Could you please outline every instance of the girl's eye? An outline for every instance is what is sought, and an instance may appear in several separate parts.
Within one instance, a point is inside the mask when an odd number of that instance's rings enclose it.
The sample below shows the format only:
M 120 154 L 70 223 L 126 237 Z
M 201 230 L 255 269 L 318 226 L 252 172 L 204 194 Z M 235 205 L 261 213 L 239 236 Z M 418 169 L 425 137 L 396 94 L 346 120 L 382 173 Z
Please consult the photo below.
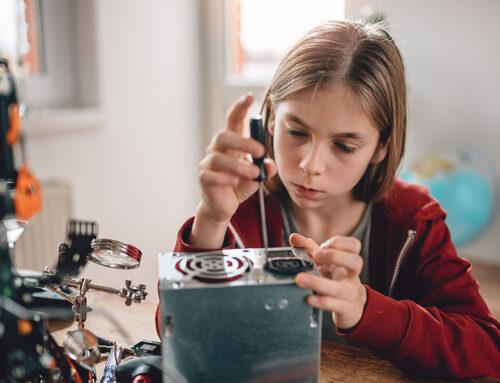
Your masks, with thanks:
M 335 145 L 341 149 L 343 151 L 347 153 L 351 154 L 355 153 L 356 149 L 356 148 L 348 146 L 340 142 L 336 142 Z
M 286 129 L 288 134 L 295 137 L 305 137 L 308 135 L 302 131 L 290 128 L 291 127 L 287 127 Z

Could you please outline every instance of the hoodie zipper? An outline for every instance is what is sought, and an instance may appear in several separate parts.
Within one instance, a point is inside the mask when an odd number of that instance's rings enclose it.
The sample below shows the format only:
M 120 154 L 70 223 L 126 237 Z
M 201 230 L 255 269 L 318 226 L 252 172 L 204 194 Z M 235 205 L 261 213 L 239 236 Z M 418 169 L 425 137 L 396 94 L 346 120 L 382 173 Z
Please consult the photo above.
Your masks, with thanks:
M 400 269 L 404 258 L 409 249 L 413 243 L 415 239 L 416 235 L 416 231 L 414 230 L 408 230 L 408 233 L 407 238 L 399 255 L 397 261 L 395 270 L 392 278 L 391 281 L 389 289 L 388 296 L 391 297 L 395 286 L 396 281 L 399 275 Z

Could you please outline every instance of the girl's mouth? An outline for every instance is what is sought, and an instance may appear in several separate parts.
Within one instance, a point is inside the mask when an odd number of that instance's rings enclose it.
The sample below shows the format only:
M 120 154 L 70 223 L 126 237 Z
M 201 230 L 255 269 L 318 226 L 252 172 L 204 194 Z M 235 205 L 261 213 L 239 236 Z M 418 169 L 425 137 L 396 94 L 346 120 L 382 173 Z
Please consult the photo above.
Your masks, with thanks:
M 293 185 L 294 187 L 298 193 L 299 194 L 305 197 L 309 198 L 313 198 L 315 197 L 321 193 L 319 190 L 306 188 L 300 185 L 294 184 Z

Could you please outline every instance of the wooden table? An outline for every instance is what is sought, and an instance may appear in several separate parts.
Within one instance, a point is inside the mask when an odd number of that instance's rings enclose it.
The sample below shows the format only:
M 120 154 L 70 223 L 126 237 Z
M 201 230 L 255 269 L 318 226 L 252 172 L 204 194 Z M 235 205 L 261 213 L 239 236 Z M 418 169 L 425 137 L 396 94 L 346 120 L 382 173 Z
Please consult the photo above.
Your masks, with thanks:
M 89 304 L 92 308 L 85 323 L 85 328 L 104 338 L 115 341 L 120 344 L 133 345 L 143 339 L 158 340 L 154 322 L 154 315 L 156 308 L 156 302 L 147 301 L 127 307 L 122 298 L 103 293 L 89 292 L 87 295 Z M 422 379 L 408 376 L 388 362 L 377 358 L 369 351 L 357 348 L 324 341 L 321 350 L 321 369 L 320 382 L 382 382 L 386 383 L 397 382 L 432 382 L 437 383 L 445 381 Z M 50 329 L 57 342 L 61 345 L 67 331 L 76 329 L 76 325 L 67 321 L 51 322 Z M 477 378 L 459 382 L 500 383 L 500 380 L 491 378 Z M 99 379 L 102 375 L 106 360 L 104 358 L 97 366 L 97 372 Z
M 462 380 L 431 380 L 409 376 L 391 364 L 390 362 L 376 358 L 370 351 L 354 347 L 323 341 L 321 351 L 321 373 L 320 382 L 364 382 L 368 383 L 417 382 L 431 382 L 435 383 L 448 382 L 500 383 L 500 380 L 488 377 Z

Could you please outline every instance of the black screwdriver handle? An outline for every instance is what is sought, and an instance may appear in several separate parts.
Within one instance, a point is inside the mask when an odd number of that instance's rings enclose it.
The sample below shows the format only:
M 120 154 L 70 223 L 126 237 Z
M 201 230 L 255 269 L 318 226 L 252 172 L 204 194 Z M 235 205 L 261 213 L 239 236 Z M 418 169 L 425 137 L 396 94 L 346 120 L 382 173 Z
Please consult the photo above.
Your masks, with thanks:
M 251 137 L 259 142 L 265 146 L 265 136 L 263 127 L 262 118 L 259 114 L 250 118 L 250 131 Z M 253 158 L 253 162 L 260 168 L 260 174 L 255 180 L 260 182 L 266 180 L 267 177 L 264 164 L 264 160 L 265 154 L 259 158 Z

